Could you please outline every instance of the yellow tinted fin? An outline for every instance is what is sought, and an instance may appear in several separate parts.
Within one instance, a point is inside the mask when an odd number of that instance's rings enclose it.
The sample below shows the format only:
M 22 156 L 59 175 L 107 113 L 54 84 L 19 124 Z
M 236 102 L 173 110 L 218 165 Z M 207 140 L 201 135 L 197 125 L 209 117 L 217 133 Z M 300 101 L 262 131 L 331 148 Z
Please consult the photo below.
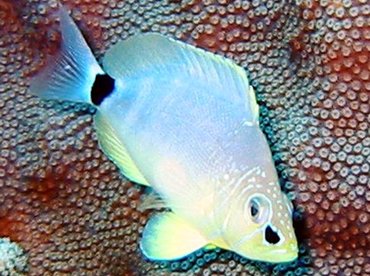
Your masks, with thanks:
M 197 230 L 180 218 L 171 212 L 167 212 L 163 213 L 157 214 L 151 218 L 145 227 L 140 245 L 142 251 L 147 258 L 155 260 L 170 260 L 179 259 L 201 248 L 207 244 L 206 240 Z
M 98 139 L 100 146 L 105 154 L 112 160 L 125 176 L 130 180 L 139 184 L 150 186 L 149 185 L 146 180 L 137 167 L 127 151 L 124 145 L 119 139 L 116 134 L 114 130 L 101 113 L 97 112 L 94 122 L 97 131 Z
M 211 243 L 207 245 L 203 248 L 206 250 L 213 250 L 217 248 L 217 246 Z
M 169 38 L 160 34 L 152 33 L 148 33 L 133 36 L 114 45 L 107 51 L 103 59 L 103 66 L 105 71 L 115 79 L 120 78 L 131 79 L 139 76 L 137 74 L 150 75 L 154 72 L 159 75 L 169 75 L 175 78 L 190 79 L 197 79 L 207 83 L 212 83 L 213 86 L 223 87 L 226 89 L 217 89 L 211 92 L 218 93 L 216 96 L 227 102 L 237 105 L 243 105 L 247 112 L 249 121 L 254 123 L 258 123 L 258 107 L 253 89 L 250 85 L 245 70 L 230 59 L 225 58 L 221 56 L 186 43 Z

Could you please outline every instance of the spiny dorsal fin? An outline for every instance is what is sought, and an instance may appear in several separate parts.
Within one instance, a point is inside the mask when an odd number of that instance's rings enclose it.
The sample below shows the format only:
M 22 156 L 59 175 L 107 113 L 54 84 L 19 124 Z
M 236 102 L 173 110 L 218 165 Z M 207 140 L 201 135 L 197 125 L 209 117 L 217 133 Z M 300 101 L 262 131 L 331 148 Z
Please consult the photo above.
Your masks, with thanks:
M 124 175 L 130 180 L 139 184 L 150 186 L 135 164 L 127 150 L 124 145 L 117 136 L 114 130 L 108 122 L 104 118 L 102 114 L 98 112 L 95 116 L 95 120 L 94 121 L 97 132 L 98 138 L 99 143 L 103 151 L 119 168 Z
M 244 104 L 250 122 L 258 122 L 258 108 L 253 89 L 249 84 L 248 78 L 244 69 L 236 64 L 231 60 L 182 42 L 174 40 L 159 34 L 151 33 L 132 36 L 126 40 L 119 42 L 109 49 L 103 59 L 103 66 L 107 73 L 116 78 L 122 78 L 128 80 L 140 77 L 152 76 L 154 71 L 158 75 L 168 76 L 191 82 L 192 79 L 200 79 L 206 84 L 211 82 L 213 87 L 218 86 L 222 89 L 216 89 L 215 93 L 219 93 L 217 96 L 228 102 L 238 105 Z

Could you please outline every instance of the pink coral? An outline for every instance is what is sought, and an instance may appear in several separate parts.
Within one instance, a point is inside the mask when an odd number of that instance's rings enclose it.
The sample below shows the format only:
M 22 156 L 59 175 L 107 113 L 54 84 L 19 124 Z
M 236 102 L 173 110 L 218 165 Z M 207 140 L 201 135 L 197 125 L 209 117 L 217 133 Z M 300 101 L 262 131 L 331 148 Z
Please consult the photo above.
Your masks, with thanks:
M 283 187 L 294 201 L 297 234 L 300 240 L 301 252 L 299 259 L 291 264 L 273 266 L 249 261 L 225 251 L 200 251 L 185 260 L 168 263 L 155 263 L 144 260 L 137 245 L 143 227 L 149 214 L 139 212 L 137 208 L 143 191 L 141 187 L 126 181 L 111 162 L 100 152 L 92 124 L 93 110 L 85 105 L 41 101 L 29 95 L 27 91 L 30 76 L 44 66 L 46 54 L 58 52 L 59 36 L 56 12 L 58 3 L 54 0 L 14 1 L 1 0 L 0 5 L 0 134 L 0 237 L 8 237 L 22 246 L 28 253 L 30 275 L 66 274 L 85 275 L 130 275 L 165 274 L 171 271 L 185 271 L 207 275 L 215 273 L 228 274 L 244 272 L 248 275 L 312 274 L 327 275 L 370 275 L 370 224 L 369 220 L 370 208 L 370 61 L 370 9 L 366 0 L 277 1 L 267 0 L 240 1 L 193 0 L 181 1 L 159 0 L 94 1 L 88 0 L 64 1 L 97 57 L 101 57 L 111 45 L 136 33 L 152 31 L 166 34 L 229 57 L 247 69 L 261 107 L 261 123 L 272 149 Z

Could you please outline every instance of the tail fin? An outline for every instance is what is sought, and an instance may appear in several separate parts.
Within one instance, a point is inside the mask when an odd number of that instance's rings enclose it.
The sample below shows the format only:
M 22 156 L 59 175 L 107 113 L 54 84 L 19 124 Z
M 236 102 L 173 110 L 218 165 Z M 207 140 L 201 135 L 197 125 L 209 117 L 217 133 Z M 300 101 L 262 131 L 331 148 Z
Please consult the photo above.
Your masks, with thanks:
M 63 7 L 59 10 L 60 20 L 60 28 L 62 37 L 61 46 L 59 54 L 50 58 L 47 62 L 47 66 L 37 75 L 31 81 L 30 90 L 33 95 L 48 99 L 65 100 L 79 102 L 91 103 L 91 90 L 97 74 L 104 74 L 104 73 L 76 25 Z

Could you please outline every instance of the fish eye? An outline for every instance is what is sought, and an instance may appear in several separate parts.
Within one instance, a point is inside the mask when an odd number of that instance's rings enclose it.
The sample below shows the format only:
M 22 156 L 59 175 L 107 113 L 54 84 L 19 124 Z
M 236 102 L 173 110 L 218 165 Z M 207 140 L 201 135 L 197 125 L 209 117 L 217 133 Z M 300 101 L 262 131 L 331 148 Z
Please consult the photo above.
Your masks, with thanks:
M 255 195 L 255 196 L 250 197 L 248 201 L 247 201 L 245 213 L 247 213 L 249 218 L 251 218 L 252 221 L 257 224 L 261 224 L 265 223 L 268 219 L 270 214 L 270 204 L 268 199 L 263 196 L 259 195 Z
M 252 218 L 256 219 L 258 215 L 260 207 L 258 201 L 254 199 L 253 198 L 250 202 L 250 214 Z

